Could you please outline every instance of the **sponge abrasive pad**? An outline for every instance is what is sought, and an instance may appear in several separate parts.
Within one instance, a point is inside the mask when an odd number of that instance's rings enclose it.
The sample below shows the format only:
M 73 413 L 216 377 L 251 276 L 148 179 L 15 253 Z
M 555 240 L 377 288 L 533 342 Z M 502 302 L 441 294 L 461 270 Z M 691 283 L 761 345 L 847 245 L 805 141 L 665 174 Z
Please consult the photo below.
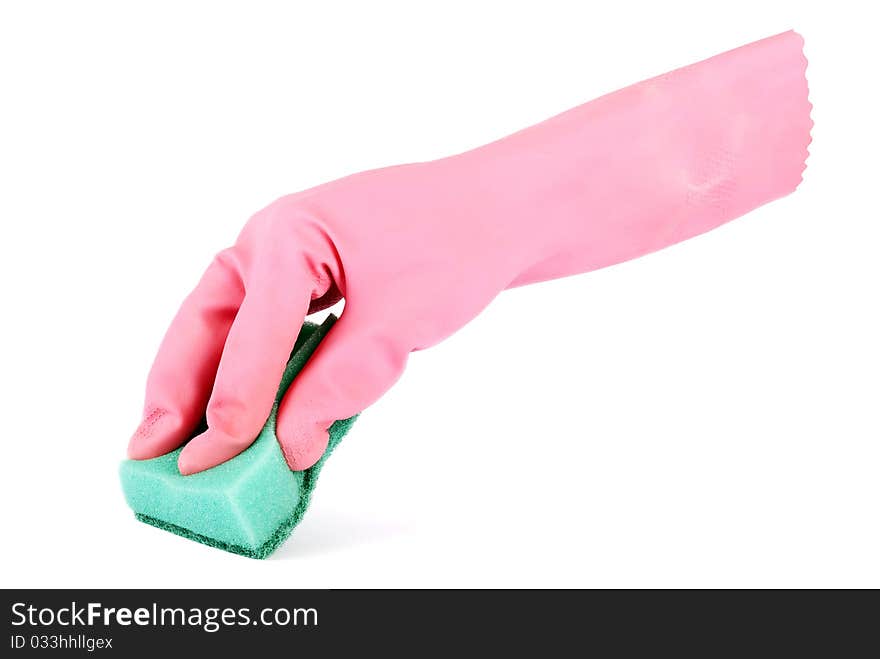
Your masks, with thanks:
M 329 429 L 329 443 L 324 455 L 313 467 L 301 472 L 292 472 L 286 463 L 275 435 L 275 426 L 278 403 L 291 383 L 335 321 L 331 315 L 321 326 L 306 323 L 301 330 L 282 378 L 273 409 L 262 431 L 251 446 L 233 459 L 206 471 L 183 477 L 176 466 L 180 449 L 151 460 L 124 460 L 120 469 L 123 491 L 138 520 L 201 543 L 252 558 L 266 558 L 288 537 L 305 512 L 318 476 L 326 459 L 353 423 L 355 417 L 335 422 Z

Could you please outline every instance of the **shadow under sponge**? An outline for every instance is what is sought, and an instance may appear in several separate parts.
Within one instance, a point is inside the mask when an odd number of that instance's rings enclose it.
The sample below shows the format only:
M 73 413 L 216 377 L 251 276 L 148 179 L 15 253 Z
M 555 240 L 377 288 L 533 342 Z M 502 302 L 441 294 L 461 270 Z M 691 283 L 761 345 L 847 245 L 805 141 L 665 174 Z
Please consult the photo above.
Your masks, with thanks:
M 124 460 L 119 469 L 125 498 L 138 520 L 192 540 L 230 552 L 257 559 L 266 558 L 286 540 L 307 509 L 312 491 L 326 459 L 352 425 L 356 417 L 335 422 L 330 428 L 328 447 L 319 461 L 309 469 L 298 472 L 291 471 L 284 458 L 275 434 L 275 424 L 279 402 L 295 377 L 303 367 L 336 320 L 331 314 L 320 326 L 306 322 L 302 328 L 284 372 L 272 411 L 264 427 L 252 445 L 236 457 L 211 469 L 188 476 L 180 475 L 176 461 L 182 448 L 150 460 Z

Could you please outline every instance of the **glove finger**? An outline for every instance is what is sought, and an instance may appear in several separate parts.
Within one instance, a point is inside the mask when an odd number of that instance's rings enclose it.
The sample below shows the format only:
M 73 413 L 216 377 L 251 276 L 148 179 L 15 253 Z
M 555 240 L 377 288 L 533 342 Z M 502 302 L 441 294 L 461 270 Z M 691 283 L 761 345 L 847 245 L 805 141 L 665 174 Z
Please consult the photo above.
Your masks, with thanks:
M 383 329 L 386 324 L 359 316 L 354 309 L 346 308 L 340 319 L 332 328 L 286 393 L 279 407 L 276 432 L 287 462 L 293 471 L 307 469 L 320 459 L 327 447 L 329 427 L 337 420 L 345 419 L 359 413 L 386 392 L 397 380 L 403 372 L 410 349 L 404 340 Z
M 179 457 L 178 464 L 181 473 L 190 474 L 210 468 L 233 457 L 248 447 L 257 436 L 271 411 L 282 375 L 309 306 L 311 286 L 306 269 L 293 269 L 289 256 L 271 266 L 271 259 L 263 254 L 260 263 L 263 273 L 253 282 L 248 281 L 248 290 L 226 340 L 206 413 L 208 429 L 187 444 Z
M 164 337 L 148 376 L 143 418 L 129 442 L 128 455 L 135 460 L 153 458 L 175 449 L 190 437 L 203 416 L 226 338 L 244 295 L 244 290 L 234 253 L 227 249 L 214 259 L 191 294 L 185 299 Z

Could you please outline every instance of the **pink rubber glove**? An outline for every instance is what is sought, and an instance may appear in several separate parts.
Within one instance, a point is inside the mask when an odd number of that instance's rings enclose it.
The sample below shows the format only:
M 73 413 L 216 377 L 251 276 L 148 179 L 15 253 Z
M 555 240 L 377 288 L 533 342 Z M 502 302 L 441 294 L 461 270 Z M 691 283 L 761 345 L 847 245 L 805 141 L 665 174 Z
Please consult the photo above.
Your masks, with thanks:
M 234 246 L 220 253 L 182 306 L 163 341 L 148 379 L 144 419 L 128 446 L 131 458 L 150 458 L 172 451 L 188 439 L 205 413 L 209 428 L 186 445 L 178 460 L 181 473 L 192 474 L 232 458 L 251 444 L 271 411 L 278 383 L 304 317 L 345 297 L 344 314 L 281 401 L 276 432 L 291 469 L 307 469 L 324 453 L 331 423 L 363 411 L 398 379 L 411 351 L 431 346 L 463 326 L 506 288 L 597 269 L 651 252 L 708 230 L 795 189 L 803 172 L 811 124 L 801 37 L 790 31 L 612 93 L 489 145 L 442 160 L 364 172 L 277 200 L 250 219 Z

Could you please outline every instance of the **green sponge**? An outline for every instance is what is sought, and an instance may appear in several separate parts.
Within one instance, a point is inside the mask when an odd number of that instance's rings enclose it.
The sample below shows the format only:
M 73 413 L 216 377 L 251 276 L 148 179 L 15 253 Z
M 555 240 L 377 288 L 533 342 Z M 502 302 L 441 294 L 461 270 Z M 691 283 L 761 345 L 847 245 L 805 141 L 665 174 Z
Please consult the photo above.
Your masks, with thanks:
M 304 471 L 294 472 L 289 469 L 274 433 L 278 403 L 291 383 L 336 320 L 331 314 L 321 326 L 306 322 L 301 330 L 282 378 L 273 409 L 264 427 L 252 445 L 233 459 L 206 471 L 183 477 L 176 466 L 180 449 L 154 459 L 139 461 L 127 460 L 122 463 L 120 473 L 124 495 L 138 520 L 201 543 L 252 558 L 266 558 L 289 536 L 306 511 L 312 491 L 325 460 L 354 422 L 355 417 L 335 422 L 329 429 L 329 445 L 317 464 Z

